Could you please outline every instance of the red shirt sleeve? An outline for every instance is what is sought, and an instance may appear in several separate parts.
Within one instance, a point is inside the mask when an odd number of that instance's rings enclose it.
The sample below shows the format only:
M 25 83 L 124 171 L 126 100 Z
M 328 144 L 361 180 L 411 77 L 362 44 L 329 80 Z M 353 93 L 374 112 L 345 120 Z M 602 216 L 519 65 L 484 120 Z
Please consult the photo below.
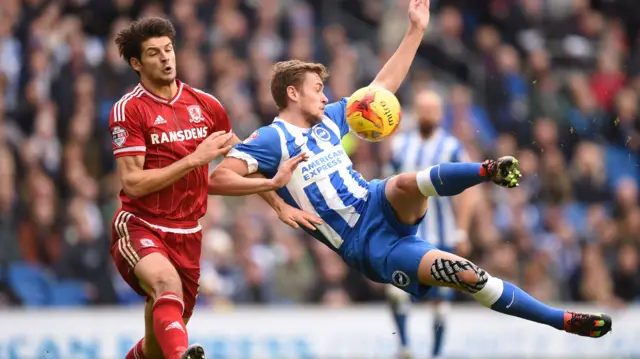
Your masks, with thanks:
M 117 158 L 127 156 L 135 156 L 140 155 L 144 156 L 146 153 L 146 147 L 143 129 L 144 118 L 135 102 L 124 98 L 115 104 L 112 108 L 110 116 L 109 124 L 112 140 L 113 155 Z
M 222 104 L 213 96 L 205 92 L 200 90 L 195 90 L 200 96 L 202 100 L 206 103 L 211 115 L 214 120 L 214 127 L 212 132 L 223 131 L 228 132 L 232 130 L 230 120 L 226 111 Z

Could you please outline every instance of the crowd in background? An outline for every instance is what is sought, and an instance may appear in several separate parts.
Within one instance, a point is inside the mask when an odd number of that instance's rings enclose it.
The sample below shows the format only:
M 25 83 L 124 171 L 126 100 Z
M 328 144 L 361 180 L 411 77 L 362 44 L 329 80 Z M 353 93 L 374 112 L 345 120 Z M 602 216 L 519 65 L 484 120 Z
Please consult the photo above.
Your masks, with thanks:
M 110 107 L 139 80 L 119 56 L 113 36 L 133 19 L 147 15 L 172 18 L 178 33 L 176 48 L 179 77 L 188 84 L 214 94 L 226 107 L 237 135 L 242 138 L 272 120 L 277 111 L 269 91 L 270 67 L 275 61 L 292 58 L 325 63 L 331 70 L 325 93 L 334 101 L 369 83 L 400 42 L 407 27 L 407 0 L 205 0 L 155 1 L 121 0 L 2 0 L 0 10 L 0 305 L 79 305 L 141 302 L 113 269 L 109 253 L 110 219 L 119 205 L 119 181 L 116 175 L 108 124 Z M 403 106 L 402 131 L 413 131 L 412 95 L 421 89 L 432 88 L 442 95 L 445 108 L 444 126 L 461 140 L 474 160 L 505 154 L 518 155 L 524 176 L 520 188 L 508 191 L 483 184 L 483 196 L 473 220 L 471 259 L 494 275 L 516 283 L 542 301 L 582 301 L 617 306 L 640 300 L 640 213 L 638 184 L 640 163 L 640 48 L 637 44 L 640 10 L 634 0 L 431 0 L 432 20 L 410 75 L 398 94 Z M 209 211 L 201 221 L 204 228 L 200 302 L 214 306 L 247 303 L 281 304 L 309 302 L 336 305 L 383 300 L 384 288 L 349 270 L 335 254 L 301 232 L 291 230 L 256 196 L 230 199 L 210 196 Z M 367 179 L 377 178 L 389 154 L 385 143 L 371 144 L 351 139 L 349 149 L 356 167 Z

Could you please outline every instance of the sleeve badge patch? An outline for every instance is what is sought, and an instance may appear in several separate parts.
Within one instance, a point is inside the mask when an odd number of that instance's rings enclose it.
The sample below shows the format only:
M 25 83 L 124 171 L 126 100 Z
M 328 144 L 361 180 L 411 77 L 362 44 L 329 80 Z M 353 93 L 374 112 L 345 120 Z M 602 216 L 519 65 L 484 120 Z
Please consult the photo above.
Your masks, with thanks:
M 117 126 L 115 126 L 112 131 L 112 137 L 114 144 L 118 147 L 122 147 L 126 141 L 128 134 L 127 130 L 121 127 Z
M 258 132 L 256 129 L 250 136 L 245 139 L 242 143 L 245 144 L 250 142 L 258 137 Z

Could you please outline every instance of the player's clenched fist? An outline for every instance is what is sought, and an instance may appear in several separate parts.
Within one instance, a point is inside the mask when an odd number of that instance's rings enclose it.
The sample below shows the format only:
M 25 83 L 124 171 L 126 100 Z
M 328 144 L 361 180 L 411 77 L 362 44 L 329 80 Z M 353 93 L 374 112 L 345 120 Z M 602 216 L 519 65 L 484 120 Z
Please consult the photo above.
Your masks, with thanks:
M 197 146 L 196 150 L 191 155 L 194 166 L 198 167 L 209 163 L 217 157 L 225 154 L 231 149 L 232 145 L 226 145 L 228 141 L 232 138 L 233 134 L 231 131 L 225 133 L 225 131 L 219 131 L 213 133 Z

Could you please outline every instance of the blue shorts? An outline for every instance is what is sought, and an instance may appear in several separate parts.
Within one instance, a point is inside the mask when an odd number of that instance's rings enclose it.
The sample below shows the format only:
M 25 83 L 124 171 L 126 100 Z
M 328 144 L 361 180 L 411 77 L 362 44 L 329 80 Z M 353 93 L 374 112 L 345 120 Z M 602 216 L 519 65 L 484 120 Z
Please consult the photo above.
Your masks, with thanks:
M 417 299 L 425 296 L 431 287 L 420 284 L 418 280 L 418 270 L 420 262 L 425 254 L 436 247 L 416 235 L 420 224 L 406 225 L 399 222 L 385 194 L 385 185 L 389 178 L 382 180 L 373 180 L 369 185 L 370 196 L 367 202 L 367 206 L 355 228 L 357 229 L 357 238 L 349 243 L 348 258 L 344 258 L 348 263 L 353 264 L 368 278 L 378 283 L 390 283 L 410 294 Z

